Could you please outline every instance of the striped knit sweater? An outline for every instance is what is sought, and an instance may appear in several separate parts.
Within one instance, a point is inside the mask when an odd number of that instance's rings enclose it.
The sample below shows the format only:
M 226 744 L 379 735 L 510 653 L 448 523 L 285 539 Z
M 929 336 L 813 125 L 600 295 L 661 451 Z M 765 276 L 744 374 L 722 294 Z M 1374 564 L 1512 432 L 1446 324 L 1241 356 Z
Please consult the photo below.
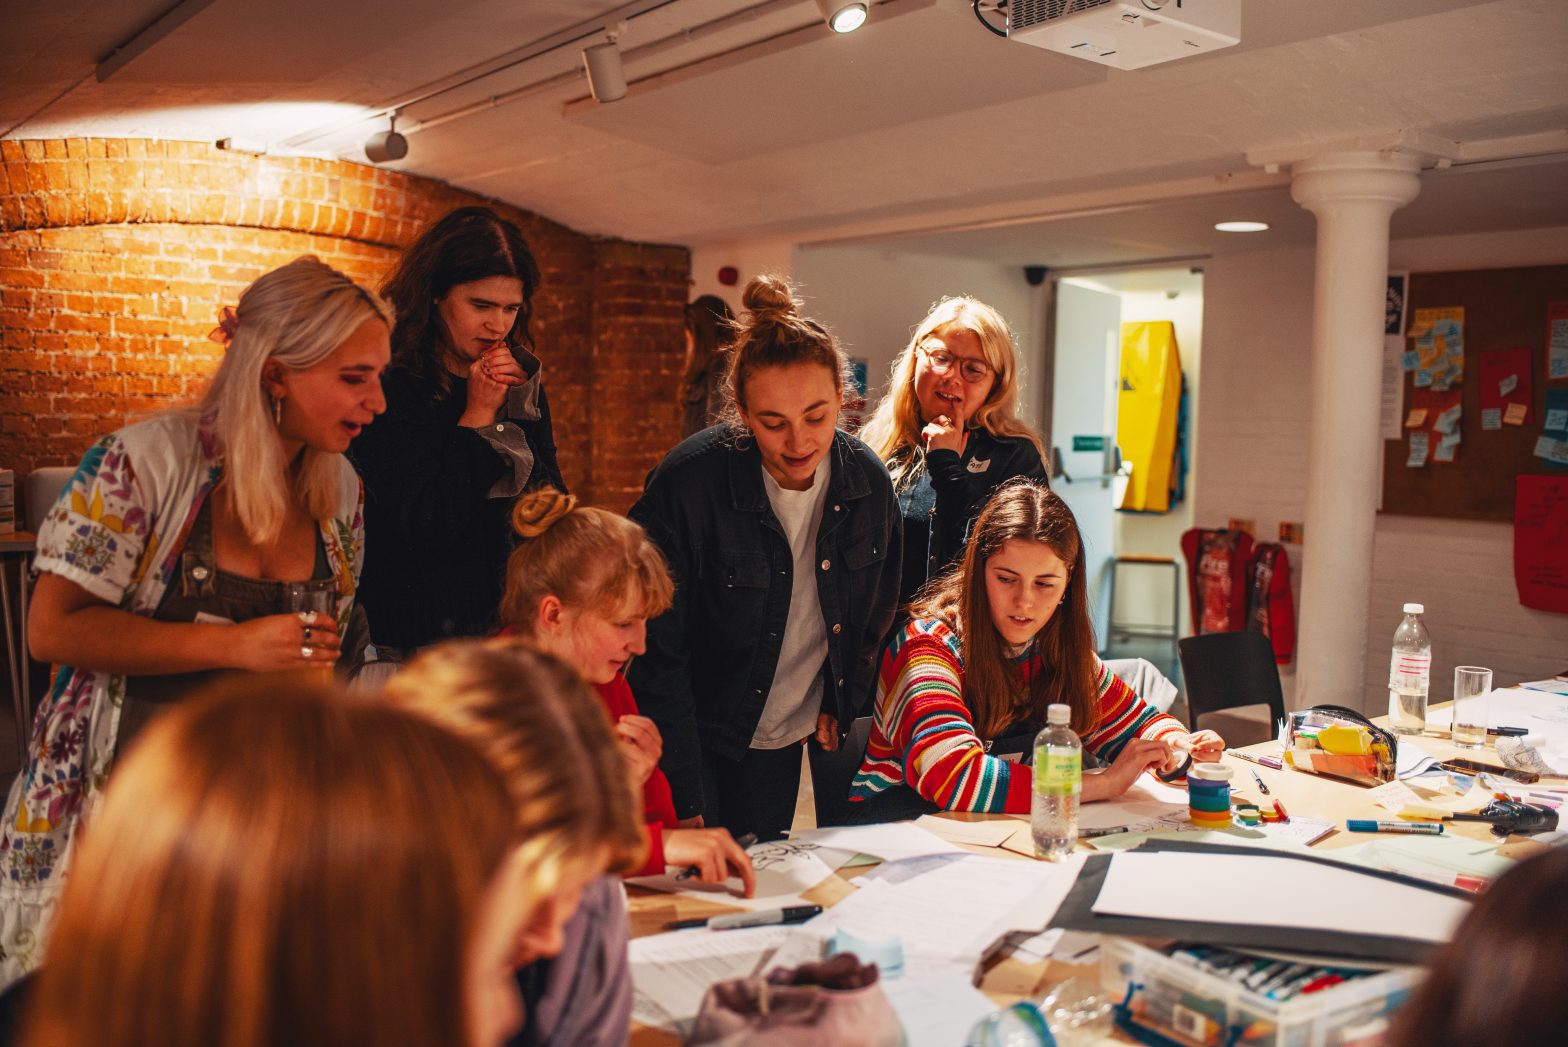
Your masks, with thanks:
M 863 801 L 904 782 L 924 798 L 950 810 L 996 813 L 1028 813 L 1031 789 L 1029 769 L 986 754 L 963 697 L 963 657 L 960 637 L 941 619 L 913 619 L 888 645 L 880 665 L 873 731 L 863 763 L 850 788 L 851 801 Z M 1085 748 L 1103 762 L 1113 761 L 1130 740 L 1137 737 L 1155 739 L 1185 732 L 1180 722 L 1148 705 L 1101 664 L 1099 668 L 1096 725 L 1081 739 Z M 1024 662 L 1021 667 L 1025 675 L 1041 667 Z

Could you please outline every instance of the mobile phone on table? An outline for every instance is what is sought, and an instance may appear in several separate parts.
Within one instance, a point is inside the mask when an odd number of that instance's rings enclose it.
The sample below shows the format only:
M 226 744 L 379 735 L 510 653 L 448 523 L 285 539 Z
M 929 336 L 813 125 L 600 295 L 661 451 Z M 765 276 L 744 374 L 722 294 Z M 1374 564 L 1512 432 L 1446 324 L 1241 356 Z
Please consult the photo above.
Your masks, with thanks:
M 1444 770 L 1466 774 L 1489 773 L 1525 784 L 1534 784 L 1541 778 L 1537 773 L 1484 763 L 1468 759 L 1452 759 L 1440 763 L 1439 767 Z

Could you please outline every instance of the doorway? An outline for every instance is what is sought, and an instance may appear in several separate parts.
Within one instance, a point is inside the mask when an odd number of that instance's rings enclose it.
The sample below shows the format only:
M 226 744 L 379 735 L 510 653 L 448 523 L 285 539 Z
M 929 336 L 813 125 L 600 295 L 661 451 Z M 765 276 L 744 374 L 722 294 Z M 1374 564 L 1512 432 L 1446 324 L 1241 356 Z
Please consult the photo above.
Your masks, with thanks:
M 1172 680 L 1180 682 L 1176 650 L 1172 640 L 1120 633 L 1122 627 L 1134 633 L 1164 631 L 1190 635 L 1186 572 L 1180 548 L 1181 534 L 1195 524 L 1191 507 L 1200 472 L 1194 452 L 1201 363 L 1203 288 L 1201 267 L 1170 266 L 1053 273 L 1045 371 L 1053 377 L 1042 409 L 1053 450 L 1053 486 L 1074 511 L 1084 536 L 1091 611 L 1103 658 L 1146 658 Z M 1123 509 L 1129 475 L 1150 464 L 1118 439 L 1122 324 L 1168 320 L 1173 326 L 1186 404 L 1171 468 L 1182 473 L 1169 506 L 1160 512 Z M 1118 557 L 1168 558 L 1177 568 L 1155 564 L 1118 564 L 1115 582 L 1117 635 L 1111 631 L 1111 564 Z

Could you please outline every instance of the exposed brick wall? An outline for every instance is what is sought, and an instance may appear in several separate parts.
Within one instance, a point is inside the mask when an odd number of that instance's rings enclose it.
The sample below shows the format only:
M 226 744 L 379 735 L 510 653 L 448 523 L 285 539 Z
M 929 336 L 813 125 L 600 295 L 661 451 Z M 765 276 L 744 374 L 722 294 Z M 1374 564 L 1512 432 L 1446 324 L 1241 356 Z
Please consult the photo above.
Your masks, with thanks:
M 134 417 L 196 395 L 217 364 L 218 347 L 205 339 L 218 311 L 257 275 L 302 253 L 311 253 L 374 287 L 423 225 L 456 206 L 487 202 L 517 222 L 538 257 L 543 276 L 532 327 L 546 370 L 563 473 L 570 485 L 591 501 L 621 510 L 631 503 L 644 473 L 680 435 L 676 402 L 689 258 L 686 249 L 594 239 L 527 212 L 426 179 L 353 163 L 238 155 L 197 143 L 91 139 L 0 141 L 0 463 L 22 474 L 41 465 L 73 464 L 94 438 Z

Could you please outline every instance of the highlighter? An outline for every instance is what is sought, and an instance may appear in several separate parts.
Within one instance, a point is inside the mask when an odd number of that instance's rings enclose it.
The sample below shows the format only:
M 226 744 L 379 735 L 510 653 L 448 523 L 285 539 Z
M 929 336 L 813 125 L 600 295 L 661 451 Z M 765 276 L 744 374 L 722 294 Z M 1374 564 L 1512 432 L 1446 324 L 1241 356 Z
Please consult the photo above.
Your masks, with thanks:
M 1347 830 L 1353 832 L 1376 832 L 1429 835 L 1439 835 L 1444 833 L 1444 826 L 1440 823 L 1416 822 L 1397 822 L 1353 819 L 1346 822 Z

